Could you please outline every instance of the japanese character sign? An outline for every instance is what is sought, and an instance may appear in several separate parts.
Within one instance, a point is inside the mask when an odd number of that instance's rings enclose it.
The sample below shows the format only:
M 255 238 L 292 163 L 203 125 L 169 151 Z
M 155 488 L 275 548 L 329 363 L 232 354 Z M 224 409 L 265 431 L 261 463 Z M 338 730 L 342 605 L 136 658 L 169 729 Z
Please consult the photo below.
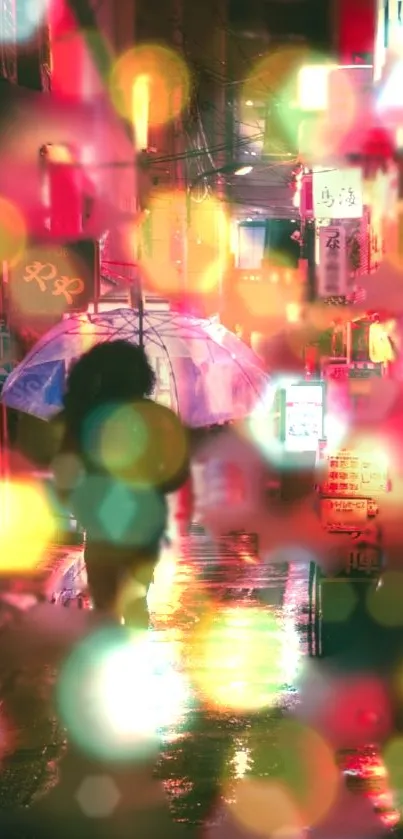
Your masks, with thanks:
M 331 226 L 333 227 L 321 227 L 319 233 L 319 263 L 317 271 L 317 296 L 324 298 L 346 295 L 348 279 L 347 265 L 346 242 L 345 231 L 343 227 Z
M 363 210 L 363 197 L 362 174 L 360 169 L 352 167 L 344 170 L 331 169 L 326 171 L 313 172 L 313 193 L 314 215 L 320 219 L 346 219 L 361 218 Z

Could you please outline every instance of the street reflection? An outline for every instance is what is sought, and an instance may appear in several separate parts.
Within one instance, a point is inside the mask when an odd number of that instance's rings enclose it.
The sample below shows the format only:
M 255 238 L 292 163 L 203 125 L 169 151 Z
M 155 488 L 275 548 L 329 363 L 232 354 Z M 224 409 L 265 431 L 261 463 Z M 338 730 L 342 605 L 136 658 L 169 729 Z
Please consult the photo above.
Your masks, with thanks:
M 162 754 L 158 769 L 159 776 L 163 779 L 175 819 L 194 824 L 202 822 L 218 826 L 226 810 L 236 807 L 238 784 L 248 780 L 268 780 L 277 775 L 279 748 L 284 726 L 299 708 L 299 690 L 310 650 L 315 644 L 309 624 L 309 564 L 245 562 L 241 549 L 232 556 L 210 542 L 208 537 L 195 529 L 176 551 L 170 549 L 162 559 L 149 600 L 154 630 L 164 637 L 174 653 L 174 666 L 186 672 L 206 613 L 213 610 L 216 626 L 223 609 L 243 616 L 252 609 L 275 620 L 280 637 L 281 659 L 281 684 L 276 685 L 275 699 L 266 705 L 240 709 L 210 704 L 193 680 L 193 695 L 180 724 L 164 732 Z M 373 746 L 337 755 L 340 781 L 344 778 L 349 789 L 354 778 L 361 797 L 367 799 L 385 827 L 395 826 L 399 818 L 384 765 L 377 749 Z M 259 667 L 248 668 L 248 696 L 255 697 L 261 688 Z M 329 790 L 323 790 L 310 802 L 314 812 L 327 795 L 330 803 Z M 270 669 L 270 639 L 266 639 L 265 668 Z M 216 651 L 219 658 L 220 637 L 216 637 Z M 309 737 L 317 737 L 312 729 L 307 729 Z M 317 770 L 316 787 L 322 780 Z M 323 740 L 321 749 L 329 750 Z M 307 750 L 312 759 L 312 747 Z
M 163 752 L 159 766 L 159 774 L 164 780 L 175 818 L 193 823 L 199 823 L 209 817 L 213 808 L 220 801 L 229 803 L 231 786 L 254 770 L 254 747 L 262 730 L 274 743 L 279 722 L 295 703 L 299 675 L 308 647 L 308 588 L 309 568 L 307 564 L 290 567 L 285 563 L 271 565 L 245 561 L 243 546 L 232 555 L 210 542 L 207 535 L 195 530 L 187 540 L 182 540 L 179 550 L 167 549 L 156 572 L 149 598 L 153 629 L 165 637 L 176 657 L 175 666 L 187 669 L 197 647 L 198 665 L 202 656 L 201 629 L 207 613 L 213 612 L 212 624 L 216 629 L 211 646 L 219 660 L 222 638 L 217 631 L 220 614 L 239 615 L 238 624 L 246 615 L 260 616 L 258 631 L 254 623 L 252 630 L 254 645 L 248 652 L 253 661 L 247 669 L 247 691 L 243 696 L 252 700 L 249 706 L 238 710 L 230 705 L 233 698 L 228 687 L 228 707 L 208 702 L 205 694 L 198 690 L 197 678 L 193 700 L 181 725 L 163 733 Z M 255 696 L 261 696 L 263 664 L 270 671 L 273 644 L 281 677 L 276 679 L 275 693 L 266 704 L 253 708 Z M 269 619 L 276 631 L 268 634 L 261 630 Z M 240 627 L 233 651 L 239 653 Z

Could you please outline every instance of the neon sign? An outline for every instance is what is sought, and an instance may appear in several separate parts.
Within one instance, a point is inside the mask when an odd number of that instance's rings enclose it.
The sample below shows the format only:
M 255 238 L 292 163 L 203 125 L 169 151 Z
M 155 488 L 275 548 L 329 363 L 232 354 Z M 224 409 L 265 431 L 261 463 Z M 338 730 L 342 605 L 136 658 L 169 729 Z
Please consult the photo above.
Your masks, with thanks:
M 16 313 L 37 316 L 60 316 L 65 313 L 85 311 L 98 294 L 100 269 L 98 244 L 92 240 L 79 240 L 63 245 L 43 242 L 33 243 L 26 251 L 20 262 L 10 270 L 10 284 L 11 308 Z

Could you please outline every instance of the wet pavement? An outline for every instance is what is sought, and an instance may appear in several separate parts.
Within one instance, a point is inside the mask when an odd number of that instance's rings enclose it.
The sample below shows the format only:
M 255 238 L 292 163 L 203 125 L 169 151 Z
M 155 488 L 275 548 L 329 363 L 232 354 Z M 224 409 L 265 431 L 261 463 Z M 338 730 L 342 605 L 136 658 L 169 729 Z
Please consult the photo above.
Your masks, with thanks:
M 190 535 L 171 550 L 176 566 L 174 607 L 150 600 L 154 629 L 170 638 L 180 637 L 182 650 L 186 651 L 186 639 L 190 638 L 205 606 L 212 603 L 217 611 L 226 606 L 237 607 L 256 604 L 261 609 L 270 611 L 280 628 L 284 648 L 290 650 L 282 684 L 271 707 L 253 713 L 214 709 L 205 702 L 190 703 L 180 724 L 165 733 L 158 773 L 166 785 L 174 818 L 194 825 L 210 819 L 217 802 L 224 801 L 228 784 L 244 776 L 253 769 L 256 748 L 263 731 L 266 742 L 275 743 L 279 726 L 298 706 L 298 683 L 303 665 L 316 647 L 315 623 L 310 620 L 309 587 L 309 565 L 263 565 L 256 559 L 253 541 L 239 539 L 217 548 L 196 525 Z M 55 782 L 58 761 L 65 747 L 64 734 L 56 720 L 43 718 L 44 703 L 39 700 L 33 704 L 30 698 L 30 685 L 40 683 L 42 696 L 46 696 L 52 689 L 54 674 L 48 671 L 27 673 L 15 675 L 16 683 L 8 686 L 6 701 L 2 701 L 0 710 L 3 715 L 12 707 L 16 733 L 3 761 L 0 779 L 0 809 L 17 805 L 28 806 Z M 373 795 L 375 804 L 380 795 L 386 812 L 385 825 L 393 824 L 393 803 L 385 787 L 385 780 L 379 766 L 377 744 L 369 743 L 358 751 L 345 749 L 340 758 L 347 780 L 355 779 L 359 796 Z M 377 789 L 371 793 L 370 785 L 374 786 L 374 773 L 367 768 L 376 765 Z M 20 709 L 13 704 L 13 691 L 19 696 Z
M 196 713 L 189 711 L 187 723 L 181 730 L 179 738 L 175 732 L 172 739 L 166 739 L 159 768 L 171 801 L 172 811 L 176 819 L 195 824 L 209 819 L 220 800 L 224 802 L 223 784 L 240 778 L 253 767 L 253 750 L 250 745 L 262 729 L 267 733 L 272 731 L 274 740 L 277 726 L 287 712 L 293 709 L 297 701 L 296 685 L 292 679 L 297 677 L 297 667 L 291 666 L 285 674 L 280 697 L 273 708 L 252 714 L 199 708 Z M 291 641 L 294 649 L 293 665 L 309 654 L 310 645 L 308 588 L 309 566 L 301 565 L 290 567 L 285 564 L 263 566 L 252 557 L 245 556 L 244 542 L 232 545 L 236 550 L 231 552 L 224 543 L 219 549 L 195 527 L 193 534 L 182 545 L 182 574 L 186 575 L 190 563 L 193 578 L 195 565 L 198 570 L 199 592 L 193 585 L 181 614 L 188 613 L 188 629 L 198 615 L 198 600 L 201 592 L 216 604 L 215 608 L 229 606 L 233 608 L 256 604 L 260 607 L 267 606 L 282 627 L 285 645 Z

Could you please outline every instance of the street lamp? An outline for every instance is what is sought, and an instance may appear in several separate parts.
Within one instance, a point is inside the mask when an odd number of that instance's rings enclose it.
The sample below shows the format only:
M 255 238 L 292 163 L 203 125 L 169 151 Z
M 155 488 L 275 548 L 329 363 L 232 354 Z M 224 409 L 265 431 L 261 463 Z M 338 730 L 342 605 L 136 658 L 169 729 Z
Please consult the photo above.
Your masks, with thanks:
M 240 167 L 239 169 L 235 170 L 234 175 L 239 176 L 244 176 L 250 174 L 253 170 L 253 166 L 249 165 L 245 165 L 247 166 Z

